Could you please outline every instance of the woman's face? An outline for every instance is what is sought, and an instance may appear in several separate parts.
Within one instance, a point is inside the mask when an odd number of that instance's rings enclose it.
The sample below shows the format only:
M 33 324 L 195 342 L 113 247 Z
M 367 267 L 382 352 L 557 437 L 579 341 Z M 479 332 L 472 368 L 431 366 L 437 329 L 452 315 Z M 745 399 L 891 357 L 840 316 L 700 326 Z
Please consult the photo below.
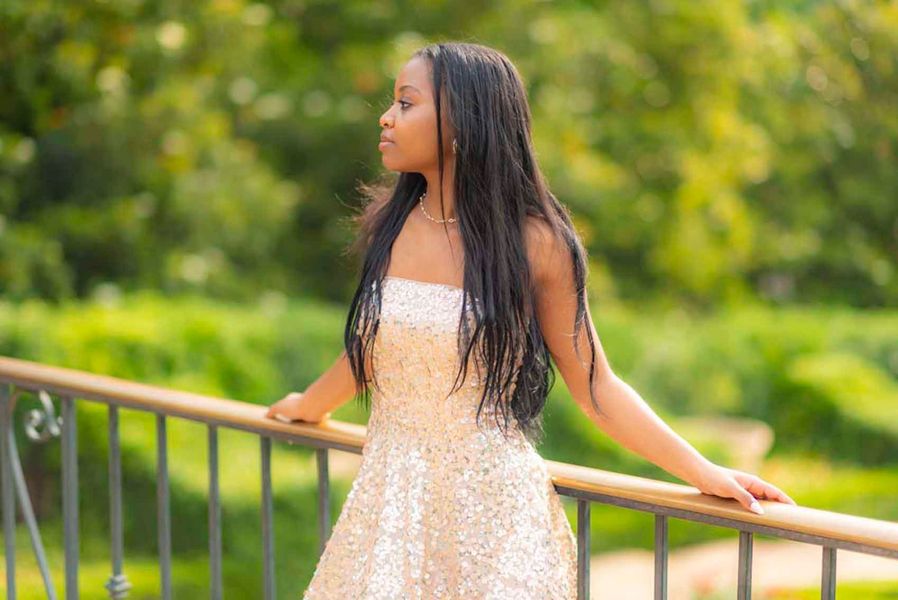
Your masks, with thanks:
M 395 82 L 392 104 L 380 118 L 382 140 L 379 146 L 384 166 L 392 171 L 425 173 L 438 171 L 436 114 L 428 62 L 420 57 L 414 57 L 402 68 Z M 443 128 L 444 161 L 448 162 L 454 159 L 451 148 L 454 132 L 448 120 L 448 108 L 444 100 L 441 107 Z

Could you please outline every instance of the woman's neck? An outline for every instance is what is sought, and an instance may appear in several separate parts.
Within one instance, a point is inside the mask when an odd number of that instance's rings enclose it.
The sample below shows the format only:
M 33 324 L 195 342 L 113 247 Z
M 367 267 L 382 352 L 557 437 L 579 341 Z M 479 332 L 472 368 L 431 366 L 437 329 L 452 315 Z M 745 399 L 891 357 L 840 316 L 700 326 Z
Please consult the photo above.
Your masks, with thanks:
M 427 214 L 437 220 L 450 219 L 457 219 L 455 207 L 454 180 L 454 162 L 450 167 L 449 163 L 445 165 L 442 189 L 442 213 L 441 210 L 441 200 L 439 190 L 439 173 L 426 175 L 427 187 L 426 195 L 423 199 L 424 208 Z

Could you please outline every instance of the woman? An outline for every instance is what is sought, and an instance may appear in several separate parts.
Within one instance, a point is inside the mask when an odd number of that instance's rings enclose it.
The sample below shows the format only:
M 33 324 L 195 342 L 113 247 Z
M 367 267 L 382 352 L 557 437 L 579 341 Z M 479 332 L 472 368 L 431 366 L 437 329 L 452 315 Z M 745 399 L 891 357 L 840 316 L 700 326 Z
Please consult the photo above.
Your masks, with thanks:
M 267 416 L 318 423 L 357 393 L 368 402 L 372 383 L 375 391 L 361 467 L 303 598 L 461 598 L 568 599 L 576 597 L 576 542 L 544 463 L 533 447 L 542 436 L 541 415 L 553 378 L 551 356 L 582 411 L 615 440 L 708 494 L 737 499 L 745 508 L 763 513 L 755 497 L 794 503 L 783 491 L 755 476 L 713 464 L 671 430 L 609 366 L 590 316 L 585 292 L 586 254 L 566 211 L 546 186 L 535 159 L 530 130 L 531 115 L 519 73 L 503 53 L 474 43 L 433 44 L 416 52 L 398 74 L 391 105 L 379 120 L 383 130 L 379 147 L 385 168 L 401 173 L 393 188 L 363 187 L 371 198 L 361 216 L 357 247 L 364 254 L 361 281 L 352 302 L 344 334 L 345 349 L 336 363 L 303 393 L 293 393 L 269 408 Z

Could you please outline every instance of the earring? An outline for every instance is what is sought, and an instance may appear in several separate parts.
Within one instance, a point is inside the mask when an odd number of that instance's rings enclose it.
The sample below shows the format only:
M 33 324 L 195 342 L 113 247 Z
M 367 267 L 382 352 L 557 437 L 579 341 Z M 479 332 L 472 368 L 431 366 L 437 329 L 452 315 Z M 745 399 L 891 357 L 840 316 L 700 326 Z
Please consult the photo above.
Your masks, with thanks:
M 452 147 L 454 155 L 455 154 L 457 154 L 457 139 L 455 138 L 453 138 Z

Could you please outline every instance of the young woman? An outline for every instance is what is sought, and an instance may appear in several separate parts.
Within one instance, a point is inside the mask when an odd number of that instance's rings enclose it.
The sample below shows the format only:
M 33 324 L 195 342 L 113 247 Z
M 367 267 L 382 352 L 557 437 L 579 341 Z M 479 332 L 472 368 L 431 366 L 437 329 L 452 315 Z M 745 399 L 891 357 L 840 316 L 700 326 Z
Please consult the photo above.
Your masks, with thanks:
M 586 254 L 566 210 L 549 190 L 535 160 L 530 127 L 531 114 L 519 73 L 504 54 L 475 43 L 432 44 L 417 51 L 399 72 L 392 103 L 380 119 L 382 163 L 400 176 L 394 186 L 362 186 L 370 199 L 360 217 L 358 248 L 363 256 L 361 280 L 351 304 L 344 334 L 345 350 L 331 368 L 302 393 L 292 393 L 269 408 L 267 415 L 318 423 L 356 394 L 373 404 L 361 466 L 303 599 L 309 600 L 344 598 L 567 599 L 576 598 L 576 542 L 543 460 L 534 449 L 542 436 L 541 413 L 553 381 L 552 359 L 576 402 L 590 419 L 616 441 L 708 494 L 737 499 L 745 508 L 763 513 L 755 497 L 795 504 L 783 491 L 753 475 L 713 464 L 668 427 L 630 386 L 612 372 L 590 317 L 585 285 Z

